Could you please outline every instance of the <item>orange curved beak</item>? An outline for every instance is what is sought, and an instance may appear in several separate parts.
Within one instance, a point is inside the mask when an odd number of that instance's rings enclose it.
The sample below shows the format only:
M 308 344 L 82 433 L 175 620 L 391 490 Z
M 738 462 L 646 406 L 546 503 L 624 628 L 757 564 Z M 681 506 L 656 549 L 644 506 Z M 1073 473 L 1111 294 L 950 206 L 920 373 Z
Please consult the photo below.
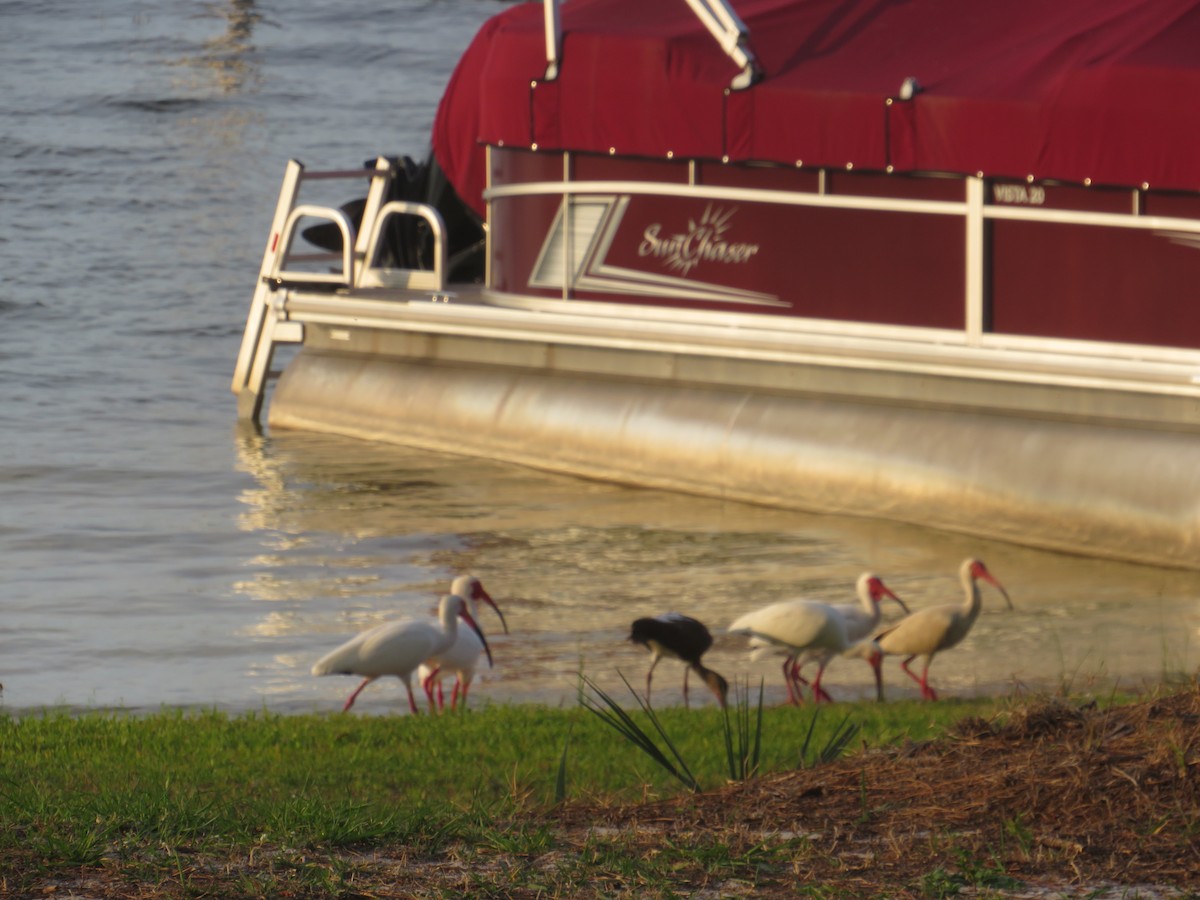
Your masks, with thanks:
M 474 600 L 484 602 L 491 606 L 497 614 L 501 621 L 505 635 L 510 632 L 504 616 L 501 610 L 485 589 L 476 580 L 474 595 Z

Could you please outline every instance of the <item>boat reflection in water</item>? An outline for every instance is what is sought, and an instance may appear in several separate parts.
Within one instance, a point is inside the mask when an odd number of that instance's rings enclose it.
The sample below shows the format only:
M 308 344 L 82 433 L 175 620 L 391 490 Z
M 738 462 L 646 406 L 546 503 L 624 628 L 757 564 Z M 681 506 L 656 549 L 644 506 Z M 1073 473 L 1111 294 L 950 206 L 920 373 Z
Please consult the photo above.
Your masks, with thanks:
M 429 615 L 454 574 L 477 574 L 505 611 L 511 635 L 483 622 L 497 663 L 472 693 L 473 702 L 575 703 L 579 671 L 623 697 L 622 673 L 636 686 L 644 679 L 645 655 L 626 640 L 632 619 L 672 609 L 707 622 L 717 639 L 705 662 L 740 683 L 765 679 L 769 700 L 782 703 L 785 693 L 775 660 L 750 661 L 743 639 L 721 633 L 738 614 L 780 599 L 803 596 L 850 602 L 858 573 L 876 570 L 912 609 L 961 598 L 956 567 L 965 556 L 983 557 L 1012 594 L 1014 612 L 989 603 L 963 644 L 939 658 L 939 688 L 946 697 L 1017 690 L 1138 688 L 1196 669 L 1200 579 L 1195 573 L 1066 556 L 864 518 L 816 515 L 557 476 L 524 467 L 320 434 L 278 432 L 266 438 L 248 434 L 240 443 L 241 462 L 259 484 L 243 496 L 242 528 L 259 536 L 261 546 L 236 590 L 263 610 L 246 635 L 278 649 L 258 674 L 269 695 L 317 708 L 338 708 L 345 685 L 308 676 L 313 660 L 356 631 L 402 615 Z M 839 700 L 874 696 L 868 666 L 834 662 L 825 680 Z M 403 710 L 403 692 L 379 690 L 361 698 L 364 710 L 385 713 Z M 915 688 L 890 659 L 884 671 L 889 698 L 916 697 Z M 681 703 L 681 679 L 662 678 L 656 702 Z

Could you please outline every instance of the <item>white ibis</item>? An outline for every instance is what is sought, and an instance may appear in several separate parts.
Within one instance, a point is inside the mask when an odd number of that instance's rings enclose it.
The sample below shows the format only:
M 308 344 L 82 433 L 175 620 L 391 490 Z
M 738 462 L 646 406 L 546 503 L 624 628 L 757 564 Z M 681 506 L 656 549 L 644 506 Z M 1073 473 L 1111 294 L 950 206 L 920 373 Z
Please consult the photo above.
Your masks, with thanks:
M 889 597 L 904 605 L 876 576 L 868 573 L 860 577 L 857 584 L 861 605 L 837 605 L 802 599 L 778 602 L 743 615 L 728 627 L 729 632 L 750 636 L 752 647 L 776 646 L 786 651 L 783 672 L 790 702 L 801 703 L 799 668 L 808 660 L 815 659 L 820 665 L 811 686 L 815 702 L 832 699 L 820 684 L 825 668 L 835 655 L 844 654 L 870 657 L 871 653 L 859 645 L 869 644 L 869 627 L 862 632 L 861 618 L 872 616 L 877 623 L 879 613 L 877 605 L 883 597 Z
M 469 688 L 484 650 L 483 642 L 471 630 L 459 630 L 453 645 L 435 656 L 423 661 L 417 672 L 418 681 L 423 687 L 428 698 L 431 711 L 434 707 L 433 689 L 436 684 L 438 694 L 437 708 L 444 709 L 444 697 L 442 691 L 442 679 L 451 672 L 456 676 L 451 705 L 455 709 L 460 696 L 465 707 Z M 470 575 L 460 575 L 452 582 L 451 593 L 465 599 L 468 612 L 474 617 L 478 615 L 478 602 L 489 604 L 500 618 L 505 634 L 509 630 L 502 611 L 484 588 L 477 577 Z
M 909 609 L 902 599 L 893 593 L 875 573 L 865 572 L 856 580 L 856 593 L 859 603 L 828 604 L 843 617 L 847 640 L 854 645 L 871 636 L 878 626 L 881 615 L 880 603 L 885 598 L 893 599 L 908 615 Z M 814 649 L 796 655 L 789 673 L 784 674 L 791 679 L 789 686 L 789 696 L 793 696 L 791 688 L 795 685 L 795 697 L 800 698 L 800 686 L 809 684 L 801 675 L 801 668 L 814 659 L 823 667 L 831 661 L 837 652 L 824 649 Z M 879 701 L 883 699 L 882 679 L 879 662 L 881 658 L 864 647 L 862 652 L 851 654 L 864 657 L 872 667 Z M 754 649 L 756 658 L 773 645 L 760 639 L 752 639 L 750 645 Z M 833 700 L 826 691 L 814 689 L 814 701 Z M 801 600 L 793 602 L 813 602 Z
M 362 689 L 381 676 L 395 675 L 405 683 L 412 713 L 418 713 L 411 682 L 412 675 L 422 661 L 438 654 L 453 644 L 458 632 L 457 619 L 461 617 L 479 637 L 491 665 L 491 654 L 484 635 L 471 615 L 463 598 L 452 594 L 445 594 L 441 599 L 439 607 L 440 624 L 427 620 L 403 620 L 383 624 L 359 634 L 320 659 L 312 668 L 312 675 L 348 674 L 361 676 L 365 679 L 350 696 L 342 708 L 349 711 Z
M 882 654 L 907 656 L 900 664 L 904 671 L 920 685 L 922 697 L 928 700 L 937 700 L 937 693 L 928 684 L 928 670 L 934 655 L 958 644 L 969 632 L 981 609 L 981 597 L 977 579 L 982 579 L 999 590 L 1011 611 L 1012 603 L 1005 589 L 978 559 L 968 558 L 960 566 L 959 573 L 966 597 L 964 602 L 937 605 L 918 610 L 891 627 L 875 636 L 874 641 Z M 909 669 L 909 665 L 916 657 L 923 657 L 924 663 L 920 678 Z
M 659 660 L 665 656 L 678 659 L 687 664 L 684 674 L 683 693 L 686 707 L 688 707 L 688 673 L 694 669 L 716 696 L 722 708 L 726 705 L 728 686 L 726 679 L 701 663 L 701 656 L 712 646 L 713 640 L 707 627 L 694 618 L 674 612 L 669 612 L 659 616 L 640 618 L 632 623 L 630 641 L 647 647 L 653 657 L 646 676 L 646 703 L 650 703 L 652 673 Z

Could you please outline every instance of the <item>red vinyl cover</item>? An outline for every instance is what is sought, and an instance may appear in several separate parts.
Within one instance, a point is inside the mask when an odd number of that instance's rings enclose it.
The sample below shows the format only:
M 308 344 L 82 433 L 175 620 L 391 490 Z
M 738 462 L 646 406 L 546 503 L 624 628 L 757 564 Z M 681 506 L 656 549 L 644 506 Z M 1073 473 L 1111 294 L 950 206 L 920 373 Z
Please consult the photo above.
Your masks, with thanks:
M 1200 191 L 1200 0 L 732 0 L 764 77 L 744 91 L 727 91 L 737 69 L 683 0 L 568 0 L 562 6 L 563 43 L 559 78 L 543 82 L 546 65 L 542 3 L 513 5 L 485 23 L 460 61 L 439 106 L 433 133 L 433 151 L 463 199 L 483 214 L 484 144 L 650 157 L 721 159 L 879 170 L 939 172 Z M 910 101 L 895 99 L 905 78 L 914 77 L 923 89 Z

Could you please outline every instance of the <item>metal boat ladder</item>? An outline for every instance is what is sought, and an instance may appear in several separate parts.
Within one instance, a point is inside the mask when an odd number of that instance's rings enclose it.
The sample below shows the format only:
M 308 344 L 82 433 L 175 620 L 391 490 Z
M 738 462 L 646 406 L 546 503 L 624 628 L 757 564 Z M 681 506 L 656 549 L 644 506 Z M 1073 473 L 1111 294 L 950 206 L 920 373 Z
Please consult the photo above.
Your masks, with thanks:
M 238 400 L 238 418 L 257 423 L 261 413 L 266 382 L 272 376 L 271 365 L 277 344 L 304 342 L 304 324 L 289 318 L 286 304 L 291 290 L 341 291 L 389 288 L 445 295 L 446 250 L 445 227 L 438 210 L 425 204 L 397 200 L 385 201 L 397 170 L 395 162 L 380 156 L 372 168 L 307 172 L 301 162 L 288 161 L 246 323 L 231 387 Z M 422 217 L 428 225 L 434 243 L 432 269 L 390 268 L 379 264 L 389 218 L 404 215 Z M 361 221 L 357 226 L 344 210 L 331 207 L 297 203 L 303 181 L 370 178 Z M 341 254 L 294 254 L 293 246 L 301 223 L 324 219 L 336 226 L 341 235 Z M 340 259 L 340 271 L 316 272 L 296 268 L 296 263 Z

